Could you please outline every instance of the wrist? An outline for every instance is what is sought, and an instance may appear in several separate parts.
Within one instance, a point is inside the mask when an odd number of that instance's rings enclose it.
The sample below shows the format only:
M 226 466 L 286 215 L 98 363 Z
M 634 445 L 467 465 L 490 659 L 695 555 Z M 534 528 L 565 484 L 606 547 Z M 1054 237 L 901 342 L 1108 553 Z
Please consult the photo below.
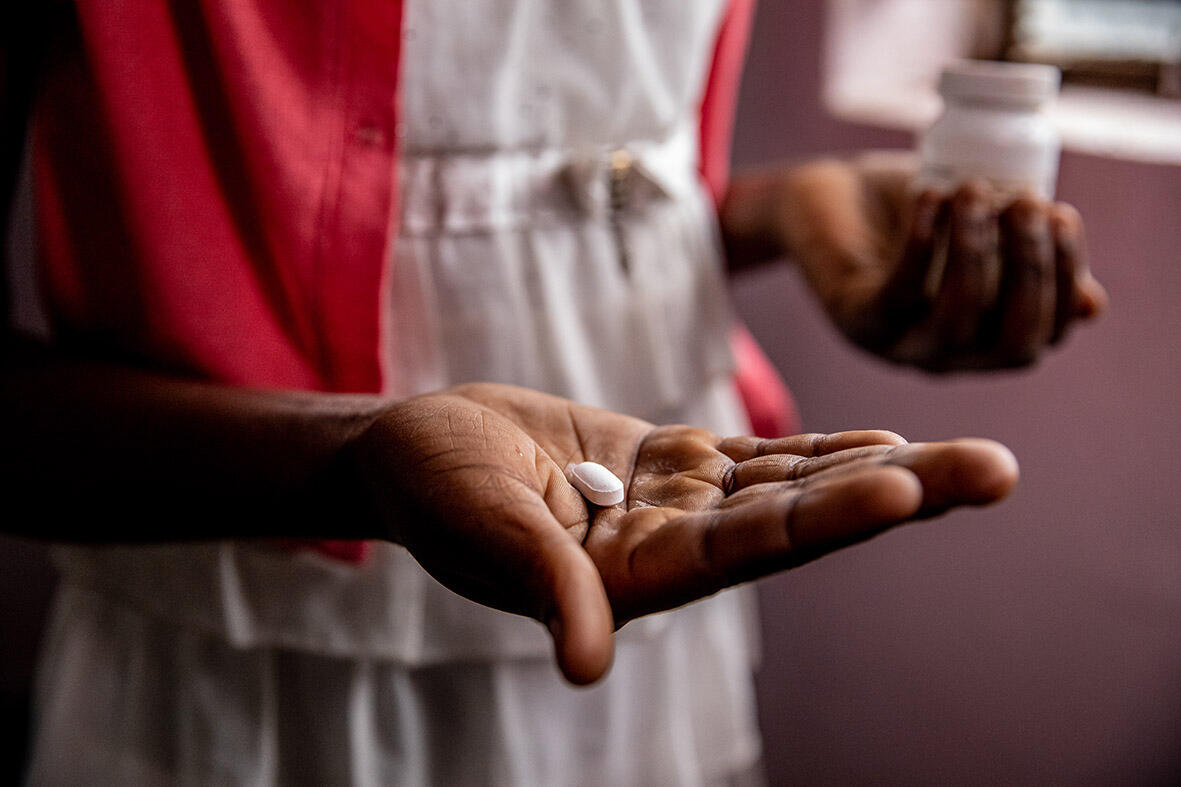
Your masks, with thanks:
M 390 406 L 390 402 L 380 397 L 368 395 L 312 394 L 306 400 L 294 402 L 291 428 L 301 432 L 300 440 L 309 446 L 312 454 L 320 457 L 306 477 L 299 491 L 286 507 L 291 513 L 296 537 L 341 540 L 388 540 L 389 533 L 363 471 L 360 444 L 368 430 Z
M 792 251 L 784 220 L 784 212 L 788 202 L 790 169 L 783 166 L 739 175 L 732 180 L 719 208 L 719 220 L 730 269 L 743 269 L 789 256 Z

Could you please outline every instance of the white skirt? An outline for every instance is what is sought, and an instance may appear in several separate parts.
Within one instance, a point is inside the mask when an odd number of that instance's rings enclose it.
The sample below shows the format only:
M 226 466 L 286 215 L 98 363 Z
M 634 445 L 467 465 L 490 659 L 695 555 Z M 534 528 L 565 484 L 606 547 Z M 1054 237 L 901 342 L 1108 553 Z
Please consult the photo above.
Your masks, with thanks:
M 621 638 L 611 676 L 595 687 L 579 689 L 566 685 L 549 658 L 474 661 L 413 668 L 373 658 L 343 658 L 273 647 L 238 648 L 224 638 L 151 616 L 95 590 L 67 583 L 59 592 L 38 690 L 35 750 L 28 777 L 30 785 L 327 784 L 378 785 L 690 785 L 749 783 L 757 778 L 760 743 L 752 725 L 750 665 L 741 648 L 714 646 L 743 638 L 741 615 L 694 614 L 718 598 L 680 610 L 677 623 L 655 638 Z

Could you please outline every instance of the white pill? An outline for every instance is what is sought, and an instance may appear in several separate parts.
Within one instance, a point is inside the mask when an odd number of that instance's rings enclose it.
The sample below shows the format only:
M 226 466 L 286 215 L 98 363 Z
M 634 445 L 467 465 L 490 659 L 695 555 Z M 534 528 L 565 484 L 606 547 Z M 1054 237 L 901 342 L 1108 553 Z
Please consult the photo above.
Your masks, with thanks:
M 569 467 L 570 480 L 583 496 L 596 505 L 601 506 L 613 506 L 624 501 L 624 486 L 621 480 L 607 468 L 597 463 L 588 461 Z

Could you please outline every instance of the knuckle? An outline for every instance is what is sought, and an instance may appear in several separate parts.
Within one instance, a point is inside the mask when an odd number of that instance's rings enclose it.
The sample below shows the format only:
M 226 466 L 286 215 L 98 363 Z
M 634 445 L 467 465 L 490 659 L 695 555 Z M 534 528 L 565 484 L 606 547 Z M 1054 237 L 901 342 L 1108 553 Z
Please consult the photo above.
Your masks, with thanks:
M 730 496 L 735 490 L 737 486 L 738 480 L 737 476 L 738 472 L 738 464 L 731 463 L 724 471 L 722 477 L 722 491 L 725 496 Z
M 1074 229 L 1081 229 L 1083 223 L 1083 219 L 1081 214 L 1076 207 L 1068 203 L 1058 202 L 1053 205 L 1051 209 L 1051 214 L 1055 220 Z
M 1004 215 L 1010 222 L 1018 227 L 1033 226 L 1045 218 L 1046 212 L 1045 205 L 1039 200 L 1026 194 L 1014 200 L 1005 210 Z
M 782 481 L 795 481 L 805 474 L 806 470 L 811 466 L 813 457 L 789 456 L 783 463 L 781 474 Z
M 925 187 L 918 195 L 915 199 L 915 205 L 921 209 L 934 210 L 944 201 L 944 193 L 932 187 Z
M 987 200 L 991 193 L 991 189 L 987 182 L 977 178 L 968 181 L 957 188 L 954 194 L 953 200 L 959 204 L 979 202 Z
M 1078 211 L 1070 205 L 1059 203 L 1052 208 L 1050 215 L 1050 222 L 1052 230 L 1060 242 L 1075 242 L 1083 233 L 1083 221 Z

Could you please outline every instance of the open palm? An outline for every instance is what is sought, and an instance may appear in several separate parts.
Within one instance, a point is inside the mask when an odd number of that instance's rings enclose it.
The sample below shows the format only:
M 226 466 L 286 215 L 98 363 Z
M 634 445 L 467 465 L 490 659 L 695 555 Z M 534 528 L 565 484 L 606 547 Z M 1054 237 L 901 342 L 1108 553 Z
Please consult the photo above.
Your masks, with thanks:
M 679 606 L 732 585 L 797 565 L 911 519 L 932 515 L 958 504 L 983 504 L 1003 497 L 1016 480 L 1016 462 L 1004 447 L 982 439 L 911 445 L 892 432 L 862 431 L 767 440 L 744 437 L 723 438 L 705 430 L 682 426 L 655 426 L 640 420 L 512 386 L 473 384 L 397 403 L 358 440 L 356 457 L 390 529 L 390 539 L 403 544 L 437 580 L 474 601 L 541 620 L 553 634 L 558 663 L 569 679 L 579 683 L 597 680 L 611 664 L 613 630 L 635 617 Z M 623 504 L 603 509 L 588 503 L 567 480 L 566 468 L 585 459 L 603 464 L 623 480 L 628 493 Z

